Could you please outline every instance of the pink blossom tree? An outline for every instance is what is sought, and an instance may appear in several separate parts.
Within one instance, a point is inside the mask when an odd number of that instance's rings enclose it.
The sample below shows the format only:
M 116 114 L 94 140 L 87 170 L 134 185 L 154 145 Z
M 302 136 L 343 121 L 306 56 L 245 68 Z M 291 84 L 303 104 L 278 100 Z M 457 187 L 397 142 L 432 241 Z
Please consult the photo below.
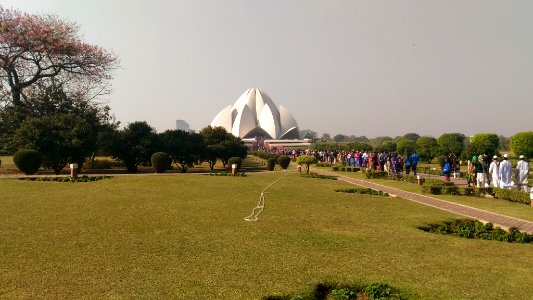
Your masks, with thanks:
M 78 26 L 74 23 L 63 20 L 56 16 L 50 15 L 33 15 L 6 8 L 0 7 L 0 90 L 9 93 L 14 107 L 20 106 L 26 98 L 24 91 L 36 83 L 48 80 L 58 82 L 63 86 L 71 86 L 79 92 L 97 95 L 105 93 L 108 82 L 111 78 L 112 71 L 118 67 L 118 59 L 116 55 L 98 46 L 82 42 Z

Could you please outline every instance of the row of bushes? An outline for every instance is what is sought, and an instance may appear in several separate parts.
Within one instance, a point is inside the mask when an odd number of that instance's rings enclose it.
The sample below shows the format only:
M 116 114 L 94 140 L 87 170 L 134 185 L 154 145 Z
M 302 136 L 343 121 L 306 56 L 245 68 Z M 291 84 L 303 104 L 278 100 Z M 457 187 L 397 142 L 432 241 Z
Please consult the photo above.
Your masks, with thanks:
M 275 169 L 275 165 L 277 164 L 283 169 L 287 169 L 291 161 L 291 158 L 287 156 L 279 156 L 275 157 L 271 157 L 267 159 L 267 168 L 269 171 L 273 171 Z M 262 153 L 264 152 L 260 152 L 258 153 Z
M 368 188 L 363 188 L 355 187 L 357 188 L 338 189 L 335 190 L 335 192 L 351 193 L 364 194 L 372 195 L 389 196 L 389 194 L 385 192 L 375 190 Z
M 418 227 L 420 229 L 427 232 L 433 233 L 454 235 L 465 238 L 491 240 L 520 243 L 533 243 L 533 235 L 526 232 L 520 232 L 517 227 L 512 227 L 507 231 L 495 226 L 491 223 L 484 224 L 478 220 L 470 219 L 457 219 L 453 221 L 445 221 L 440 223 L 430 224 Z
M 275 153 L 259 151 L 252 151 L 247 153 L 250 155 L 253 155 L 265 160 L 267 160 L 271 158 L 275 159 L 279 156 Z
M 264 300 L 282 300 L 305 299 L 315 300 L 334 299 L 370 299 L 395 300 L 410 299 L 414 295 L 410 295 L 386 283 L 378 282 L 379 283 L 365 284 L 361 283 L 357 284 L 341 284 L 324 282 L 316 285 L 312 292 L 308 293 L 293 294 L 289 295 L 269 296 L 263 297 Z
M 336 176 L 324 175 L 311 172 L 309 173 L 302 173 L 301 175 L 302 177 L 311 178 L 324 179 L 337 180 L 337 178 Z
M 326 162 L 319 162 L 314 165 L 317 167 L 330 167 L 331 165 L 330 163 Z
M 112 178 L 109 176 L 84 176 L 82 177 L 75 178 L 69 177 L 33 177 L 19 178 L 20 180 L 37 181 L 44 181 L 65 182 L 92 182 L 104 179 Z
M 437 184 L 425 184 L 422 188 L 422 192 L 437 195 L 448 195 L 471 196 L 483 197 L 487 196 L 491 196 L 495 198 L 529 205 L 531 204 L 530 194 L 522 191 L 505 189 L 490 187 L 482 188 L 468 187 L 446 186 L 441 185 Z
M 232 173 L 224 172 L 220 172 L 216 173 L 214 172 L 210 172 L 209 175 L 212 176 L 233 176 L 233 174 Z M 235 176 L 240 177 L 244 177 L 248 176 L 244 173 L 240 172 L 241 173 L 236 173 Z
M 334 171 L 338 171 L 353 172 L 357 172 L 361 171 L 361 168 L 357 167 L 341 166 L 333 166 L 332 169 Z
M 370 170 L 362 169 L 363 172 L 368 179 L 377 179 L 392 180 L 403 181 L 411 183 L 417 183 L 417 177 L 413 175 L 407 174 L 399 174 L 391 175 L 384 171 Z M 445 181 L 437 179 L 429 178 L 424 178 L 424 185 L 454 186 L 454 183 L 450 181 Z

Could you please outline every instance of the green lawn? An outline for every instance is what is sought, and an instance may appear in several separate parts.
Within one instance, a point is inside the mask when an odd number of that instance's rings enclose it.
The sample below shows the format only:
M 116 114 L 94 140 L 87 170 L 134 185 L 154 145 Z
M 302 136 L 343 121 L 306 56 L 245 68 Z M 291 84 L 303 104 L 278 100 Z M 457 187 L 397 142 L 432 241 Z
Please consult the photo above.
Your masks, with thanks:
M 533 221 L 533 207 L 500 199 L 480 197 L 461 196 L 441 195 L 427 195 L 432 197 L 482 209 L 489 211 L 506 215 L 530 221 Z M 360 172 L 353 173 L 349 172 L 337 172 L 337 174 L 341 174 L 347 176 L 372 182 L 381 184 L 411 192 L 422 194 L 422 189 L 419 185 L 403 181 L 375 179 L 368 179 Z M 330 170 L 330 168 L 322 168 L 325 170 Z
M 13 161 L 12 156 L 0 156 L 1 165 L 0 166 L 0 175 L 5 174 L 11 173 L 15 172 L 16 168 Z
M 397 198 L 339 193 L 332 190 L 351 186 L 339 181 L 302 178 L 292 173 L 272 187 L 266 197 L 266 207 L 258 222 L 247 222 L 243 220 L 257 203 L 260 191 L 285 173 L 273 172 L 233 178 L 197 175 L 115 177 L 111 179 L 88 183 L 31 182 L 0 178 L 0 298 L 168 298 L 191 299 L 255 299 L 267 295 L 305 291 L 321 280 L 385 282 L 416 294 L 425 299 L 528 299 L 533 293 L 533 245 L 513 244 L 492 241 L 472 240 L 426 233 L 417 229 L 417 225 L 452 218 L 452 214 Z

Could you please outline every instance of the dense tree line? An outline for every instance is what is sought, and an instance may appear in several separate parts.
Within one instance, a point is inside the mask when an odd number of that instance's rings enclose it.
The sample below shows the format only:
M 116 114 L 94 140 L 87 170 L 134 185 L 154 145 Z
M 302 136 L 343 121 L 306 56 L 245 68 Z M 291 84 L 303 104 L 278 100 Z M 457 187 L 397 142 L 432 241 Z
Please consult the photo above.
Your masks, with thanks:
M 367 142 L 358 142 L 348 138 L 341 142 L 331 139 L 328 141 L 320 141 L 313 146 L 315 150 L 341 151 L 344 150 L 363 150 L 381 152 L 394 152 L 404 155 L 416 151 L 419 155 L 421 159 L 429 162 L 433 159 L 442 156 L 447 156 L 452 154 L 463 159 L 468 159 L 475 155 L 484 154 L 491 156 L 499 154 L 499 151 L 506 151 L 511 150 L 517 155 L 524 155 L 530 158 L 533 156 L 533 132 L 522 132 L 514 135 L 510 138 L 506 138 L 492 133 L 480 133 L 468 138 L 463 134 L 459 133 L 445 133 L 437 138 L 429 136 L 421 136 L 415 133 L 408 133 L 403 136 L 393 137 L 382 136 L 371 139 L 367 139 Z

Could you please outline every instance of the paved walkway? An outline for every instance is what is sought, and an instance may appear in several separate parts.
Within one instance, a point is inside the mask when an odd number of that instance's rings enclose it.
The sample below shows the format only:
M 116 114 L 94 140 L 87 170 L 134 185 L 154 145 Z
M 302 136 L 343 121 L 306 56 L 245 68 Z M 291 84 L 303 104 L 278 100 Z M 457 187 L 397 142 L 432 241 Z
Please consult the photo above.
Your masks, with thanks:
M 494 224 L 505 228 L 516 227 L 523 231 L 530 233 L 533 233 L 533 222 L 520 219 L 480 209 L 443 200 L 415 193 L 409 192 L 364 180 L 357 179 L 345 176 L 341 174 L 314 168 L 313 171 L 321 174 L 338 176 L 338 179 L 352 184 L 385 192 L 415 202 L 443 210 L 459 215 L 465 216 L 471 218 L 477 219 L 484 222 L 490 222 Z

